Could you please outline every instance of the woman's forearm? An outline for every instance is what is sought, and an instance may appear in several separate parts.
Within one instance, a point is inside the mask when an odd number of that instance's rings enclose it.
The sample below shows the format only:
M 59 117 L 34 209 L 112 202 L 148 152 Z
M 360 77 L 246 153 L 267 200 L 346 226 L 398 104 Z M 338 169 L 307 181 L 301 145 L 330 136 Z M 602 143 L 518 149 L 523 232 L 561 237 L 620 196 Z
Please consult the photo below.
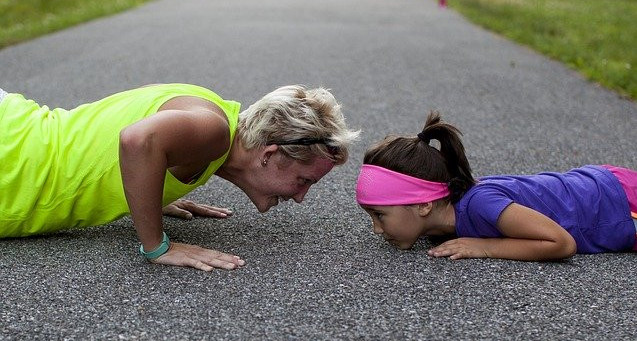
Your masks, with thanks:
M 154 250 L 162 242 L 162 207 L 163 187 L 167 163 L 165 153 L 154 143 L 152 134 L 145 135 L 138 130 L 126 128 L 120 135 L 120 165 L 124 190 L 130 211 L 138 236 L 146 251 Z

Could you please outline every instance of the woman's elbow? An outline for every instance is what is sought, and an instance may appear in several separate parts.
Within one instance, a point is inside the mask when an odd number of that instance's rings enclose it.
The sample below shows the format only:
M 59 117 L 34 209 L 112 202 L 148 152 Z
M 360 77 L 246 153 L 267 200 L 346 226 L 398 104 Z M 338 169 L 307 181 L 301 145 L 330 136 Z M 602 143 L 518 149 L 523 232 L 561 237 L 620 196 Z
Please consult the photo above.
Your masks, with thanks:
M 129 126 L 121 130 L 119 136 L 119 142 L 120 154 L 138 154 L 151 149 L 152 140 L 150 135 L 146 134 L 142 131 L 133 127 Z

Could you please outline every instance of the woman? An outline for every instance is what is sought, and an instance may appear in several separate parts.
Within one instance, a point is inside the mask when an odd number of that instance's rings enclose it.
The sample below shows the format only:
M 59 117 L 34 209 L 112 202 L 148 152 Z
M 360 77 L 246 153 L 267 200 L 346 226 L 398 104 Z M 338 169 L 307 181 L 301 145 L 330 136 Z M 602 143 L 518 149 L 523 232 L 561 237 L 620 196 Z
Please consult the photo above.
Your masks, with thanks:
M 186 217 L 193 214 L 223 218 L 231 214 L 229 210 L 177 200 L 205 182 L 214 174 L 235 184 L 248 196 L 260 212 L 265 212 L 282 200 L 292 199 L 300 203 L 310 187 L 337 165 L 343 164 L 348 158 L 348 146 L 359 134 L 347 129 L 339 106 L 333 96 L 322 88 L 308 90 L 301 86 L 280 87 L 239 114 L 240 103 L 224 100 L 210 90 L 190 84 L 158 84 L 119 93 L 68 111 L 40 106 L 18 94 L 8 94 L 0 89 L 0 125 L 3 131 L 0 146 L 0 237 L 16 237 L 48 233 L 67 228 L 105 224 L 130 213 L 141 243 L 140 252 L 154 263 L 194 267 L 208 272 L 215 267 L 232 269 L 245 264 L 239 257 L 182 243 L 171 243 L 162 228 L 162 213 Z

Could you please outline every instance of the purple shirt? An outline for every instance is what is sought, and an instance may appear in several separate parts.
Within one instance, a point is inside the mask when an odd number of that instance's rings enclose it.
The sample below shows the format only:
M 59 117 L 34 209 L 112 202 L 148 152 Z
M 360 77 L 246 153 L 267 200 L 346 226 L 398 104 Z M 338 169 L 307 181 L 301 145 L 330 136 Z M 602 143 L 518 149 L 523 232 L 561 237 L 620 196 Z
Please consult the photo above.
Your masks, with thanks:
M 508 205 L 515 203 L 531 208 L 549 217 L 569 232 L 576 241 L 578 253 L 595 253 L 628 250 L 635 244 L 635 226 L 631 217 L 626 195 L 616 177 L 605 168 L 597 166 L 586 166 L 563 173 L 549 172 L 526 176 L 490 176 L 481 178 L 478 184 L 474 186 L 455 204 L 456 232 L 459 237 L 497 238 L 503 236 L 496 226 L 499 216 Z

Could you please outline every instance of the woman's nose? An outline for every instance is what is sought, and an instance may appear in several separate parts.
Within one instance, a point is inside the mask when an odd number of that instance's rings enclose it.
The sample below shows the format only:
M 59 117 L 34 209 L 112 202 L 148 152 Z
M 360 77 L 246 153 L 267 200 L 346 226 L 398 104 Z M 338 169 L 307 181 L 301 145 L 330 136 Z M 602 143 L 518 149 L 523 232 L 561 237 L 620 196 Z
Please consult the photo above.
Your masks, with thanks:
M 299 191 L 298 193 L 293 196 L 292 197 L 296 203 L 301 203 L 304 199 L 304 198 L 307 193 L 309 189 L 309 186 L 308 186 Z

